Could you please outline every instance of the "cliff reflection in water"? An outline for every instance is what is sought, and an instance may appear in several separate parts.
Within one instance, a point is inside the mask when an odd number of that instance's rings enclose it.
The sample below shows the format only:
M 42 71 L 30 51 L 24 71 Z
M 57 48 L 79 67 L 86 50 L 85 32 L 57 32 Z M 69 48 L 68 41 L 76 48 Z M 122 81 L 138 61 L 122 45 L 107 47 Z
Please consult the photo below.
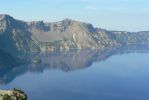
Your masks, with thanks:
M 98 62 L 106 60 L 108 58 L 113 55 L 137 52 L 138 53 L 149 53 L 149 46 L 137 46 L 131 45 L 131 46 L 115 48 L 100 50 L 87 50 L 63 52 L 54 52 L 48 53 L 50 52 L 38 53 L 34 53 L 27 56 L 25 56 L 27 63 L 20 65 L 20 63 L 17 63 L 17 60 L 11 56 L 3 52 L 0 52 L 0 84 L 6 84 L 12 81 L 14 78 L 27 72 L 43 72 L 44 70 L 53 69 L 57 69 L 61 70 L 65 72 L 77 70 L 86 68 L 91 66 L 93 62 Z M 41 59 L 41 63 L 33 63 L 33 62 L 36 58 Z

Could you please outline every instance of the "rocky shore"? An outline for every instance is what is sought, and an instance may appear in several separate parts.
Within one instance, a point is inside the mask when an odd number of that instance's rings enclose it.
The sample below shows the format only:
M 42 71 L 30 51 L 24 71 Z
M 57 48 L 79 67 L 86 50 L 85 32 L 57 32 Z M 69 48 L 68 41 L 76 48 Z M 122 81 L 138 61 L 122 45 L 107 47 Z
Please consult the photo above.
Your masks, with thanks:
M 0 90 L 0 100 L 27 100 L 27 96 L 22 90 L 18 89 L 14 89 L 12 90 Z

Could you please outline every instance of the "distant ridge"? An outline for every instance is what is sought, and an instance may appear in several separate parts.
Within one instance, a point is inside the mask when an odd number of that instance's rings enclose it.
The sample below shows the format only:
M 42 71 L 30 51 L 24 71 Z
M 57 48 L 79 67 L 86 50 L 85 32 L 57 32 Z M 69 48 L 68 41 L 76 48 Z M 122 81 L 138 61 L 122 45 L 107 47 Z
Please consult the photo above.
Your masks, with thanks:
M 27 22 L 19 20 L 16 19 L 6 14 L 1 14 L 0 17 L 0 50 L 3 50 L 10 53 L 24 52 L 43 51 L 63 50 L 78 49 L 87 49 L 85 48 L 95 49 L 106 48 L 118 46 L 133 44 L 149 44 L 149 31 L 132 32 L 122 31 L 109 31 L 104 29 L 98 28 L 93 27 L 93 25 L 88 23 L 76 21 L 71 19 L 65 19 L 61 21 L 49 23 L 46 23 L 42 21 L 35 21 Z

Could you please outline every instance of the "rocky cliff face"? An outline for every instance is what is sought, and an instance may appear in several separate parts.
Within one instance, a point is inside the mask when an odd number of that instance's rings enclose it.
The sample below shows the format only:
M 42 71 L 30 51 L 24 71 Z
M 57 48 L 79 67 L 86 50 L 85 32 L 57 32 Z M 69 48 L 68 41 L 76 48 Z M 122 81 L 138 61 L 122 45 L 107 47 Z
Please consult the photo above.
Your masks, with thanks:
M 33 41 L 31 36 L 33 35 L 27 30 L 27 25 L 26 23 L 22 21 L 16 20 L 10 16 L 6 15 L 0 15 L 0 50 L 2 50 L 6 52 L 10 53 L 14 55 L 18 53 L 18 51 L 30 51 L 37 50 L 38 48 L 34 43 L 34 41 Z
M 27 52 L 34 51 L 44 51 L 49 50 L 47 51 L 57 50 L 61 50 L 80 49 L 89 48 L 93 49 L 100 48 L 112 47 L 117 46 L 131 44 L 142 44 L 149 43 L 149 32 L 129 32 L 113 31 L 109 31 L 102 29 L 98 28 L 94 28 L 91 24 L 77 21 L 69 19 L 67 19 L 57 22 L 49 23 L 45 23 L 42 21 L 25 22 L 23 21 L 17 20 L 12 17 L 8 15 L 0 15 L 0 45 L 1 45 L 0 49 L 9 52 L 14 53 L 18 51 L 23 51 Z

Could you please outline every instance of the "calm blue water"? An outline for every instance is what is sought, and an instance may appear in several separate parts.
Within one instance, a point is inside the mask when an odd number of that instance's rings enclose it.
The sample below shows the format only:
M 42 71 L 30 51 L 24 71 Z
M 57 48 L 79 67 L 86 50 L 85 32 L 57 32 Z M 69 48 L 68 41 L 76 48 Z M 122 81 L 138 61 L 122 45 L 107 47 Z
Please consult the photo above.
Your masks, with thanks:
M 0 88 L 3 89 L 11 89 L 15 87 L 20 88 L 28 94 L 29 100 L 149 100 L 149 50 L 123 50 L 111 49 L 113 50 L 93 51 L 88 50 L 84 51 L 79 51 L 71 53 L 56 54 L 54 53 L 52 54 L 44 53 L 37 56 L 42 58 L 42 64 L 37 64 L 31 63 L 23 66 L 15 67 L 10 70 L 1 70 L 0 83 L 1 83 Z

